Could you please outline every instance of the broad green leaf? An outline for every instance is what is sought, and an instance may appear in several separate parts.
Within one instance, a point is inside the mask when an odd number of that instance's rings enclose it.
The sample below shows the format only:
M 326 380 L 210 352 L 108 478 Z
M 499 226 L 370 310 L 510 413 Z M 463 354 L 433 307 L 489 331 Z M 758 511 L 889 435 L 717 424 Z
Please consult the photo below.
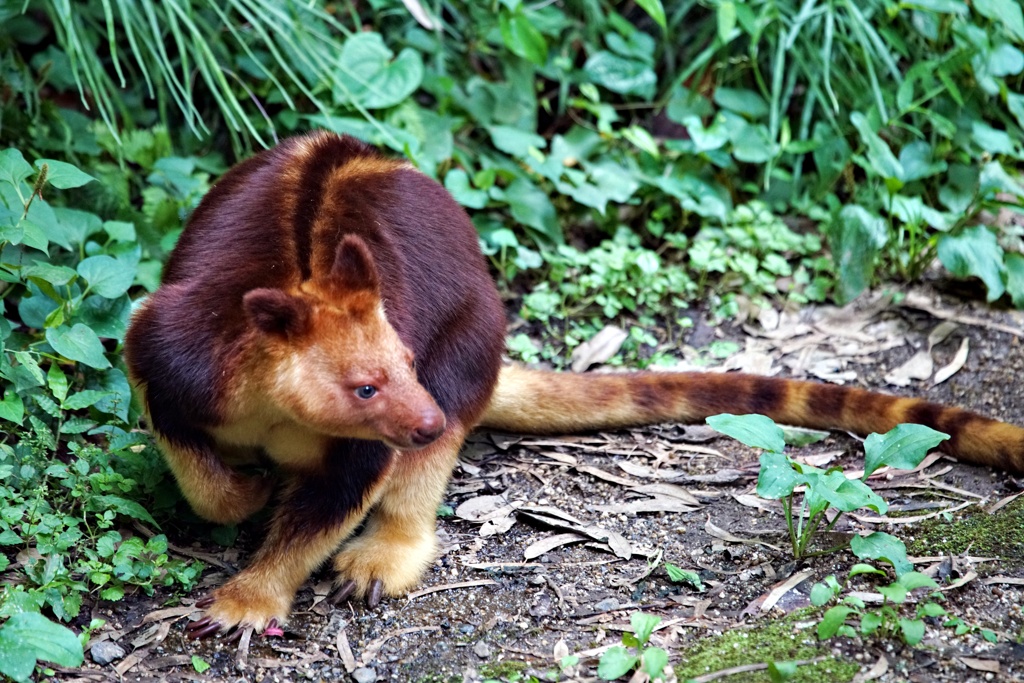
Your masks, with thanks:
M 636 4 L 648 14 L 664 31 L 667 28 L 665 11 L 661 0 L 636 0 Z
M 682 122 L 686 128 L 695 152 L 700 153 L 722 148 L 730 140 L 730 131 L 726 123 L 726 117 L 722 114 L 718 114 L 712 121 L 709 126 L 705 127 L 702 120 L 695 116 L 688 117 Z
M 785 447 L 784 435 L 782 429 L 769 418 L 762 415 L 742 415 L 722 414 L 707 418 L 706 422 L 716 431 L 731 437 L 750 447 L 759 448 L 770 452 L 781 453 Z
M 784 440 L 787 445 L 798 447 L 802 447 L 820 442 L 829 436 L 829 432 L 804 428 L 780 426 L 783 431 Z
M 892 214 L 904 223 L 929 226 L 942 231 L 948 230 L 955 221 L 954 217 L 925 204 L 920 197 L 909 197 L 901 194 L 893 197 L 890 209 Z
M 898 188 L 903 184 L 901 180 L 904 176 L 904 169 L 890 148 L 888 144 L 883 141 L 871 127 L 865 116 L 860 112 L 854 112 L 850 118 L 867 150 L 867 158 L 873 170 L 885 180 L 891 191 Z
M 40 614 L 31 612 L 25 612 L 14 615 L 0 627 L 0 672 L 20 682 L 29 680 L 34 670 L 37 660 L 51 662 L 64 667 L 77 667 L 83 662 L 84 656 L 82 645 L 77 636 L 68 628 L 50 621 Z
M 33 265 L 25 267 L 22 271 L 23 277 L 37 279 L 55 286 L 64 286 L 74 281 L 77 277 L 76 271 L 66 266 L 54 265 L 46 262 L 36 261 Z
M 18 149 L 9 148 L 0 152 L 0 181 L 11 185 L 17 187 L 32 174 L 32 167 L 24 158 L 22 154 Z
M 637 657 L 621 646 L 614 646 L 603 654 L 599 662 L 597 674 L 599 678 L 608 681 L 613 681 L 623 676 L 633 670 L 638 661 Z
M 892 564 L 898 577 L 913 570 L 913 566 L 907 558 L 906 547 L 904 543 L 895 537 L 883 532 L 874 532 L 867 536 L 854 536 L 851 540 L 851 550 L 858 558 L 867 559 L 883 560 Z
M 1024 186 L 1010 175 L 998 161 L 991 161 L 983 166 L 978 176 L 978 192 L 983 197 L 994 197 L 996 193 L 1003 192 L 1019 197 L 1024 197 Z
M 858 563 L 851 567 L 849 573 L 849 577 L 865 574 L 875 574 L 884 576 L 886 575 L 885 571 L 868 564 Z
M 584 76 L 594 83 L 619 94 L 634 95 L 643 98 L 650 98 L 654 95 L 657 77 L 651 66 L 641 61 L 621 57 L 611 52 L 602 50 L 591 55 L 585 63 L 583 68 Z
M 634 612 L 631 616 L 630 620 L 634 635 L 643 644 L 647 643 L 654 629 L 662 620 L 660 616 L 645 614 L 641 612 Z
M 798 667 L 798 663 L 794 661 L 772 661 L 768 663 L 768 672 L 771 683 L 783 683 L 789 680 L 796 674 Z
M 974 0 L 971 4 L 974 10 L 983 16 L 992 20 L 998 26 L 1004 27 L 1014 35 L 1019 41 L 1024 41 L 1024 14 L 1018 0 Z
M 766 118 L 770 111 L 769 107 L 762 96 L 756 90 L 721 87 L 715 89 L 713 97 L 714 102 L 723 108 L 754 120 Z
M 194 669 L 197 673 L 202 674 L 206 671 L 211 668 L 211 665 L 198 655 L 192 655 L 191 661 Z
M 918 466 L 928 453 L 940 443 L 951 437 L 926 426 L 917 424 L 900 424 L 884 435 L 874 434 L 869 435 L 864 442 L 865 462 L 864 481 L 880 467 L 886 465 L 898 469 L 911 470 Z
M 899 583 L 895 583 L 877 587 L 878 592 L 884 596 L 888 601 L 897 604 L 902 604 L 906 599 L 909 592 L 907 588 Z
M 922 641 L 925 631 L 925 626 L 923 620 L 919 619 L 900 618 L 899 622 L 904 641 L 909 645 L 914 646 Z
M 831 505 L 842 512 L 849 512 L 862 508 L 867 508 L 884 515 L 887 511 L 887 504 L 883 498 L 873 491 L 862 481 L 858 479 L 848 479 L 840 471 L 833 471 L 822 475 L 819 480 L 821 487 L 816 493 L 822 496 Z
M 1024 308 L 1024 255 L 1014 253 L 1006 255 L 1004 264 L 1007 276 L 1006 289 L 1012 299 L 1014 306 L 1018 308 Z
M 965 229 L 958 234 L 943 234 L 938 237 L 937 254 L 941 262 L 954 276 L 964 278 L 972 276 L 980 278 L 987 287 L 987 298 L 990 303 L 999 298 L 1005 291 L 1002 279 L 1003 250 L 999 245 L 995 234 L 985 226 L 977 225 Z
M 760 469 L 757 484 L 757 495 L 763 498 L 774 500 L 785 498 L 791 494 L 795 487 L 803 483 L 803 479 L 797 474 L 788 458 L 781 453 L 768 451 L 760 456 Z
M 125 422 L 129 421 L 129 412 L 131 401 L 131 391 L 129 383 L 123 371 L 117 367 L 106 370 L 97 380 L 93 379 L 89 385 L 90 389 L 95 389 L 99 396 L 93 404 L 96 409 L 110 415 L 115 415 Z
M 812 588 L 810 595 L 810 598 L 812 605 L 819 607 L 828 603 L 833 598 L 834 593 L 829 587 L 822 583 L 816 583 Z
M 861 206 L 853 204 L 843 207 L 836 219 L 828 225 L 827 235 L 838 272 L 835 297 L 838 303 L 845 304 L 861 293 L 870 284 L 878 254 L 888 238 L 888 230 L 884 220 Z
M 8 386 L 5 391 L 3 400 L 0 404 L 0 419 L 8 421 L 20 425 L 24 417 L 24 405 L 22 399 L 12 386 Z
M 114 495 L 99 495 L 90 499 L 88 505 L 96 510 L 113 510 L 123 515 L 149 523 L 159 528 L 159 525 L 139 503 Z M 127 543 L 136 539 L 130 539 L 123 544 L 119 550 L 123 549 L 128 550 Z
M 92 292 L 109 299 L 115 299 L 128 291 L 134 281 L 136 269 L 133 265 L 104 254 L 85 258 L 78 264 L 77 271 L 87 282 Z
M 933 150 L 931 145 L 924 141 L 915 141 L 903 147 L 900 151 L 899 162 L 903 169 L 902 180 L 906 183 L 935 175 L 946 171 L 949 165 L 943 160 L 933 161 Z
M 509 126 L 496 125 L 487 127 L 494 145 L 500 150 L 515 157 L 521 158 L 526 156 L 529 148 L 533 147 L 541 150 L 546 147 L 546 141 L 543 137 L 532 132 Z
M 387 108 L 398 104 L 410 96 L 422 83 L 424 68 L 419 52 L 407 47 L 392 61 L 393 53 L 385 44 L 380 34 L 372 32 L 359 32 L 348 38 L 342 48 L 339 61 L 338 85 L 335 89 L 335 98 L 338 103 L 357 103 L 369 109 Z
M 544 66 L 547 60 L 548 52 L 547 42 L 541 33 L 534 25 L 527 14 L 520 12 L 512 14 L 502 12 L 499 19 L 500 31 L 503 41 L 511 52 L 539 66 Z
M 771 139 L 767 127 L 762 124 L 754 125 L 746 124 L 737 128 L 735 134 L 731 136 L 733 146 L 732 151 L 733 156 L 736 160 L 747 163 L 761 164 L 774 158 L 778 153 L 778 146 Z
M 843 605 L 837 605 L 826 611 L 817 629 L 818 636 L 820 640 L 824 640 L 833 637 L 844 623 L 847 617 L 856 610 Z
M 35 167 L 41 171 L 44 163 L 48 170 L 46 178 L 48 184 L 60 189 L 69 189 L 82 186 L 96 179 L 92 176 L 80 170 L 72 164 L 51 159 L 40 159 L 35 162 Z
M 110 367 L 110 363 L 104 354 L 105 350 L 95 332 L 84 324 L 77 323 L 72 327 L 63 326 L 47 329 L 45 334 L 47 342 L 53 347 L 55 351 L 68 359 L 81 362 L 93 368 L 102 369 Z
M 664 649 L 657 647 L 646 647 L 643 652 L 641 664 L 642 668 L 650 676 L 652 680 L 663 678 L 665 668 L 668 664 L 668 654 Z
M 62 407 L 68 410 L 79 410 L 93 405 L 107 396 L 109 392 L 93 390 L 82 390 L 74 393 L 62 403 Z
M 470 185 L 468 176 L 464 170 L 457 168 L 449 171 L 444 177 L 444 186 L 452 195 L 459 204 L 465 207 L 475 209 L 483 209 L 487 204 L 489 199 L 487 192 L 479 189 L 474 189 Z
M 927 602 L 919 606 L 919 614 L 925 616 L 934 618 L 935 617 L 945 616 L 949 613 L 940 605 L 933 602 Z
M 906 573 L 899 577 L 898 583 L 910 591 L 921 588 L 930 588 L 934 589 L 938 588 L 938 584 L 930 577 L 920 572 L 912 571 Z
M 861 615 L 860 633 L 865 636 L 870 636 L 877 632 L 883 623 L 883 616 L 878 612 L 870 611 Z
M 62 402 L 67 395 L 68 389 L 68 382 L 67 378 L 59 366 L 56 362 L 52 362 L 49 367 L 47 373 L 47 384 L 51 392 L 58 402 Z
M 561 228 L 558 222 L 555 210 L 547 194 L 531 182 L 522 178 L 513 181 L 502 193 L 496 188 L 492 188 L 492 194 L 508 203 L 513 217 L 517 221 L 538 231 L 549 241 L 557 244 L 563 241 Z
M 972 139 L 983 151 L 993 155 L 1012 155 L 1015 151 L 1015 146 L 1012 137 L 1004 131 L 995 128 L 981 120 L 973 120 L 972 125 Z
M 705 587 L 700 578 L 699 574 L 693 571 L 683 569 L 671 563 L 665 563 L 665 568 L 670 580 L 679 583 L 688 583 L 699 591 L 704 591 Z
M 105 221 L 103 225 L 104 229 L 110 238 L 116 242 L 123 242 L 134 243 L 137 239 L 135 227 L 134 223 L 123 221 Z
M 729 42 L 735 28 L 737 20 L 737 11 L 735 3 L 730 0 L 723 0 L 718 3 L 716 15 L 717 23 L 717 31 L 719 40 L 724 44 Z

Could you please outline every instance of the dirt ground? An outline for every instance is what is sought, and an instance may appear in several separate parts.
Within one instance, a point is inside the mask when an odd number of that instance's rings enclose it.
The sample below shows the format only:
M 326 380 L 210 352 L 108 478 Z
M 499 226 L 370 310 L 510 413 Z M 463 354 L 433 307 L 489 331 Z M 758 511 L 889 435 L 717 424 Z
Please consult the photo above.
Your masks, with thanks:
M 360 681 L 595 680 L 600 654 L 619 642 L 636 610 L 663 618 L 651 642 L 668 650 L 669 662 L 701 680 L 768 681 L 763 664 L 787 659 L 816 660 L 799 668 L 796 680 L 959 681 L 1024 681 L 1024 549 L 1024 529 L 1017 525 L 1019 482 L 1007 474 L 936 459 L 919 473 L 878 475 L 871 482 L 888 501 L 897 523 L 877 520 L 873 513 L 845 518 L 835 530 L 847 534 L 878 528 L 906 540 L 918 570 L 931 573 L 943 586 L 946 610 L 972 628 L 964 636 L 930 618 L 921 645 L 906 647 L 897 637 L 817 641 L 818 612 L 806 612 L 811 585 L 832 573 L 842 578 L 855 559 L 847 551 L 793 563 L 779 505 L 754 498 L 758 453 L 702 428 L 671 426 L 559 439 L 481 433 L 468 444 L 445 500 L 453 512 L 438 521 L 442 552 L 426 576 L 421 591 L 370 609 L 359 601 L 332 608 L 325 600 L 331 576 L 322 572 L 301 590 L 284 638 L 245 635 L 240 642 L 185 640 L 184 625 L 199 614 L 191 604 L 241 565 L 260 537 L 257 525 L 244 528 L 236 550 L 194 545 L 192 538 L 171 539 L 210 564 L 201 587 L 186 597 L 136 595 L 95 606 L 92 613 L 109 621 L 95 636 L 84 669 L 57 671 L 56 680 L 194 681 Z M 727 365 L 805 377 L 839 377 L 852 384 L 947 402 L 1024 425 L 1024 316 L 939 297 L 929 290 L 910 294 L 900 305 L 876 298 L 847 311 L 805 310 L 794 316 L 763 315 L 759 323 L 723 333 L 743 349 Z M 792 455 L 858 470 L 862 450 L 854 437 L 833 433 L 814 445 L 790 449 Z M 884 378 L 921 351 L 934 362 L 903 388 Z M 698 573 L 705 590 L 669 580 L 664 562 Z M 689 342 L 699 347 L 722 332 L 697 326 Z M 993 519 L 1001 523 L 998 543 L 982 530 Z M 120 646 L 111 663 L 96 665 L 112 642 Z M 951 364 L 952 376 L 934 387 L 931 377 Z M 862 577 L 855 588 L 871 592 L 872 582 Z M 998 642 L 987 642 L 980 628 L 994 631 Z M 960 520 L 980 523 L 963 534 Z

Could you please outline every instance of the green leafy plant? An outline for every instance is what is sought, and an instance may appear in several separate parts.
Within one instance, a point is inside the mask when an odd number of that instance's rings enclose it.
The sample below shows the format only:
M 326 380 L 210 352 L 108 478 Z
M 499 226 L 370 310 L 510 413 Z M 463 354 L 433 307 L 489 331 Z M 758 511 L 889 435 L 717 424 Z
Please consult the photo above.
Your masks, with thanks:
M 920 425 L 899 425 L 884 435 L 871 434 L 865 441 L 865 471 L 860 479 L 849 479 L 838 466 L 824 470 L 797 462 L 784 455 L 784 433 L 771 419 L 758 415 L 735 416 L 727 414 L 708 418 L 707 422 L 715 430 L 732 437 L 749 446 L 763 449 L 757 487 L 758 496 L 782 501 L 794 557 L 798 559 L 815 553 L 809 551 L 810 543 L 820 528 L 824 534 L 834 527 L 842 513 L 866 507 L 882 515 L 887 511 L 887 503 L 867 486 L 867 478 L 882 465 L 903 469 L 914 469 L 924 458 L 930 449 L 950 437 Z M 833 519 L 822 528 L 829 508 L 835 512 Z M 797 487 L 805 487 L 797 508 Z
M 157 586 L 193 587 L 203 566 L 170 558 L 166 538 L 160 533 L 144 539 L 122 529 L 124 520 L 136 520 L 151 528 L 160 526 L 139 500 L 152 501 L 164 475 L 146 437 L 133 429 L 136 419 L 127 379 L 111 352 L 124 336 L 130 305 L 127 291 L 147 278 L 139 269 L 143 252 L 132 222 L 102 220 L 97 214 L 51 203 L 47 198 L 61 198 L 60 191 L 81 188 L 94 179 L 74 165 L 45 158 L 30 165 L 16 149 L 0 151 L 0 277 L 6 310 L 15 319 L 0 318 L 0 385 L 3 389 L 0 417 L 5 426 L 0 446 L 0 547 L 21 549 L 21 566 L 14 571 L 19 579 L 6 585 L 0 598 L 0 618 L 9 618 L 2 628 L 19 633 L 18 615 L 44 611 L 65 622 L 77 617 L 87 596 L 118 601 L 130 590 L 141 589 L 151 594 Z M 31 671 L 27 658 L 15 659 L 15 672 Z M 0 570 L 11 564 L 7 554 L 0 554 Z
M 38 661 L 50 662 L 67 667 L 75 667 L 81 665 L 84 658 L 83 647 L 77 636 L 68 628 L 51 622 L 39 614 L 27 612 L 14 615 L 0 626 L 0 673 L 20 683 L 30 679 Z
M 847 595 L 838 603 L 825 612 L 817 630 L 819 638 L 823 640 L 839 635 L 854 636 L 857 632 L 845 622 L 852 617 L 859 617 L 859 632 L 861 636 L 887 638 L 897 634 L 909 645 L 916 645 L 923 639 L 925 627 L 923 618 L 946 616 L 946 610 L 934 600 L 942 598 L 941 593 L 931 593 L 932 600 L 917 603 L 913 617 L 900 616 L 899 606 L 904 604 L 911 591 L 922 588 L 936 589 L 938 585 L 929 577 L 918 572 L 907 571 L 900 574 L 895 582 L 875 588 L 884 598 L 880 607 L 869 606 L 857 595 Z M 818 583 L 812 588 L 811 599 L 814 605 L 820 607 L 837 600 L 853 578 L 862 575 L 877 575 L 886 576 L 886 572 L 867 564 L 857 564 L 852 567 L 844 584 L 839 584 L 834 576 L 830 576 L 822 583 Z
M 668 663 L 668 656 L 664 649 L 647 644 L 654 629 L 661 620 L 661 617 L 635 612 L 630 618 L 633 633 L 625 632 L 622 637 L 622 645 L 613 646 L 600 657 L 597 675 L 603 680 L 615 680 L 635 669 L 644 671 L 651 680 L 664 680 L 664 670 Z

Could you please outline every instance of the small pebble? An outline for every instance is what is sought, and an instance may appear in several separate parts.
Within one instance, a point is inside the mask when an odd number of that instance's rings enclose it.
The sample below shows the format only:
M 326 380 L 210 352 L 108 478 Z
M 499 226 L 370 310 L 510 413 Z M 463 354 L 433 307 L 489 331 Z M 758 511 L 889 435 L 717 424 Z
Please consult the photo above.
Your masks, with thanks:
M 126 654 L 125 650 L 116 643 L 111 641 L 101 641 L 94 644 L 90 649 L 90 656 L 95 663 L 102 666 L 123 658 Z
M 619 603 L 617 599 L 613 597 L 609 597 L 602 600 L 594 606 L 595 611 L 601 612 L 614 610 L 619 607 Z
M 352 679 L 358 683 L 374 683 L 377 679 L 377 674 L 373 668 L 365 667 L 355 669 L 352 673 Z
M 489 645 L 485 641 L 481 640 L 476 643 L 473 648 L 473 652 L 482 659 L 490 658 L 492 651 Z

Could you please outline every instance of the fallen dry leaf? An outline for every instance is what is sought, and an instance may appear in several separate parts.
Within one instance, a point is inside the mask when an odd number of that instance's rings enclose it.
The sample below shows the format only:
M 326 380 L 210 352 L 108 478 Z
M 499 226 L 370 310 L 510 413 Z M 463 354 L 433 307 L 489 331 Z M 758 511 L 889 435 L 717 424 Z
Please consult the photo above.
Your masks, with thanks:
M 505 517 L 512 513 L 514 509 L 502 495 L 489 495 L 470 498 L 459 505 L 455 511 L 455 515 L 464 520 L 475 522 L 483 522 L 501 517 Z
M 983 659 L 968 657 L 958 657 L 957 659 L 966 666 L 973 670 L 995 673 L 1000 673 L 1000 662 L 997 660 Z
M 888 659 L 882 654 L 872 667 L 867 671 L 856 674 L 852 680 L 853 683 L 863 683 L 867 681 L 878 679 L 888 671 Z
M 1024 493 L 1023 491 L 1005 497 L 995 503 L 986 510 L 991 515 L 1014 500 Z
M 696 511 L 700 506 L 690 505 L 677 498 L 658 495 L 653 497 L 626 502 L 604 505 L 592 505 L 591 508 L 597 511 L 619 514 L 631 514 L 653 512 L 674 512 L 683 513 Z
M 630 487 L 632 491 L 656 496 L 659 495 L 676 498 L 694 506 L 701 506 L 700 501 L 691 493 L 686 489 L 675 484 L 667 483 L 655 483 Z
M 761 545 L 779 551 L 781 550 L 777 547 L 765 542 L 754 539 L 746 539 L 735 535 L 719 527 L 710 521 L 710 517 L 708 517 L 705 526 L 705 531 L 710 535 L 721 540 L 729 542 L 750 545 Z
M 969 337 L 964 337 L 952 361 L 947 365 L 937 371 L 933 381 L 933 385 L 939 384 L 945 381 L 958 372 L 965 365 L 969 352 Z
M 605 327 L 588 340 L 582 343 L 574 349 L 571 355 L 571 368 L 573 372 L 583 372 L 593 365 L 603 363 L 613 357 L 617 353 L 628 336 L 627 332 L 616 326 L 609 325 Z
M 907 361 L 884 376 L 885 381 L 894 386 L 906 387 L 910 385 L 913 380 L 924 380 L 931 377 L 934 365 L 930 350 L 921 350 L 916 353 Z
M 790 577 L 785 581 L 777 584 L 766 594 L 760 606 L 760 612 L 767 612 L 771 610 L 781 597 L 801 583 L 814 575 L 814 570 L 805 570 Z
M 528 560 L 541 556 L 550 551 L 568 544 L 587 541 L 589 537 L 573 532 L 549 536 L 533 543 L 524 550 L 524 557 Z

